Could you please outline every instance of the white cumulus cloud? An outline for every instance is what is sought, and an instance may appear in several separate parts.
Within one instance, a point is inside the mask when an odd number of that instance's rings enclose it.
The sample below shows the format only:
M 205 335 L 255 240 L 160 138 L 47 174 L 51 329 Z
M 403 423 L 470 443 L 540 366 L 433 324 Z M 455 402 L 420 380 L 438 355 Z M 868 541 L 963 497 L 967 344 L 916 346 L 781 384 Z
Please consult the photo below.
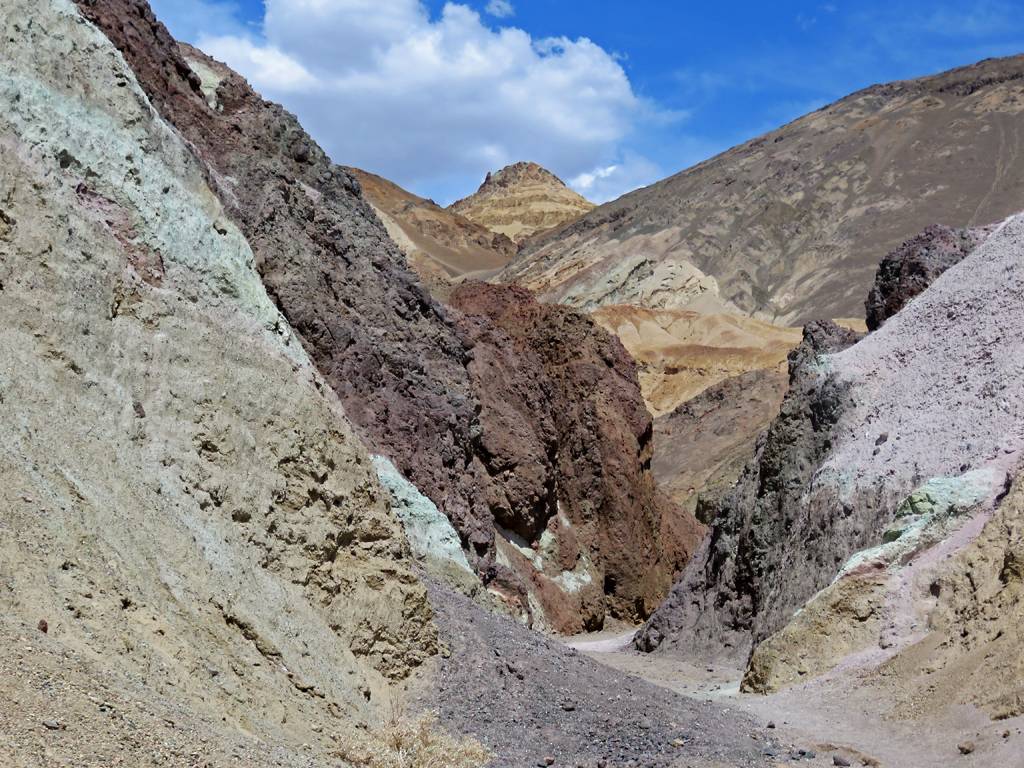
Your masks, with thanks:
M 664 173 L 659 166 L 640 154 L 626 150 L 618 162 L 610 165 L 596 167 L 572 177 L 568 182 L 569 186 L 592 202 L 599 203 L 607 202 L 620 196 L 625 192 L 651 184 L 663 177 Z
M 509 0 L 491 0 L 486 7 L 487 13 L 498 18 L 505 18 L 512 17 L 515 12 L 513 5 Z
M 616 163 L 623 140 L 652 109 L 636 96 L 618 59 L 587 38 L 536 38 L 514 27 L 491 28 L 467 5 L 449 2 L 435 18 L 419 0 L 268 0 L 261 37 L 238 34 L 202 35 L 198 46 L 245 74 L 260 92 L 293 110 L 336 162 L 367 168 L 445 202 L 472 190 L 487 171 L 518 160 L 535 160 L 567 179 Z

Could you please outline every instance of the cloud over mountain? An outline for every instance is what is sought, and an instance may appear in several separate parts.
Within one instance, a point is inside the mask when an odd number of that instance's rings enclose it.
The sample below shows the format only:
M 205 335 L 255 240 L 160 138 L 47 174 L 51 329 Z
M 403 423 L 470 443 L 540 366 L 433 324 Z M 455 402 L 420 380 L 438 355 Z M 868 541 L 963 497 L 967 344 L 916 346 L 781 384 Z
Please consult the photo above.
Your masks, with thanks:
M 268 98 L 278 100 L 297 113 L 336 161 L 363 167 L 415 188 L 428 182 L 432 189 L 456 192 L 488 171 L 521 159 L 536 160 L 570 179 L 617 162 L 622 140 L 650 108 L 635 93 L 618 59 L 587 38 L 535 38 L 518 28 L 488 26 L 470 6 L 451 2 L 434 18 L 419 0 L 268 0 L 261 36 L 238 32 L 200 35 L 198 46 L 243 72 Z M 509 3 L 492 3 L 491 15 L 512 10 Z

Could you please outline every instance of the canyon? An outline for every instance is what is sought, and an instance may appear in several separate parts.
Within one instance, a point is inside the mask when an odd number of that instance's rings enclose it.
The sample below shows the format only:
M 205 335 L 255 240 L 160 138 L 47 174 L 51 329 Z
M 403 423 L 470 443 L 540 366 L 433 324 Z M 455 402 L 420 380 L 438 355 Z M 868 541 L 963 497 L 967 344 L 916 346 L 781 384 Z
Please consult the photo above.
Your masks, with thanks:
M 372 768 L 675 767 L 1015 765 L 1024 735 L 1023 618 L 1024 195 L 1018 157 L 1024 106 L 1024 57 L 995 59 L 931 77 L 871 87 L 659 183 L 597 208 L 539 164 L 523 161 L 492 172 L 477 192 L 445 208 L 367 170 L 336 164 L 288 110 L 263 98 L 238 72 L 170 34 L 146 0 L 9 0 L 0 10 L 0 298 L 0 658 L 0 762 L 14 766 L 368 766 Z

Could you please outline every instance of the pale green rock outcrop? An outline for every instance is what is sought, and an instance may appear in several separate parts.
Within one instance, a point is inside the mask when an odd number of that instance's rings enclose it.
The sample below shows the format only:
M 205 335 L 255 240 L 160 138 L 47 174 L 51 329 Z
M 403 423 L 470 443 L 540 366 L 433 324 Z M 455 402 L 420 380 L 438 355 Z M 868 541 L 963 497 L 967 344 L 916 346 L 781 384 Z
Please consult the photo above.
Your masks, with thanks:
M 384 456 L 374 455 L 372 461 L 380 481 L 391 497 L 391 507 L 401 521 L 414 555 L 429 573 L 456 587 L 467 594 L 474 595 L 482 590 L 482 584 L 468 562 L 457 533 L 449 520 L 430 499 L 425 496 L 399 472 L 392 462 Z

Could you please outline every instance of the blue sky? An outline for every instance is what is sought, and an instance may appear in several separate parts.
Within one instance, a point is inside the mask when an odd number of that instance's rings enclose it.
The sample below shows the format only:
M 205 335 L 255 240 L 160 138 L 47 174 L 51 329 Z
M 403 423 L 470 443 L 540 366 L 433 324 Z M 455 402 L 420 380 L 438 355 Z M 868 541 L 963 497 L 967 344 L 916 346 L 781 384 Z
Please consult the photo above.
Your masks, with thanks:
M 338 162 L 377 171 L 418 193 L 445 203 L 474 190 L 488 168 L 521 159 L 538 160 L 599 202 L 664 177 L 867 85 L 940 71 L 986 58 L 1024 52 L 1024 3 L 1020 0 L 874 0 L 807 2 L 695 2 L 576 0 L 470 0 L 446 5 L 440 0 L 265 0 L 181 0 L 152 0 L 156 11 L 178 37 L 199 44 L 246 75 L 263 94 L 291 108 Z

